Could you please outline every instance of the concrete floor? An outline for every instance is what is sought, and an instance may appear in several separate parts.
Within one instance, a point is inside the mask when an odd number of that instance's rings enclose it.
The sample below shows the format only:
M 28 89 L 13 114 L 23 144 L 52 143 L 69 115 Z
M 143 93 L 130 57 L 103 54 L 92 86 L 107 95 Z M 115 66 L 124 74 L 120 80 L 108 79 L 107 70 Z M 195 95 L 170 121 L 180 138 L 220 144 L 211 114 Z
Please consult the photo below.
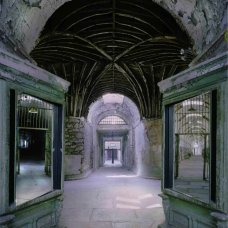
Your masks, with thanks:
M 58 228 L 155 228 L 159 224 L 163 222 L 164 218 L 163 210 L 161 200 L 158 196 L 160 192 L 160 181 L 156 180 L 139 178 L 135 174 L 120 167 L 103 167 L 96 171 L 92 175 L 85 179 L 65 182 L 63 208 Z
M 52 182 L 51 177 L 45 175 L 44 170 L 44 162 L 30 161 L 26 161 L 28 162 L 21 162 L 20 165 L 20 173 L 16 178 L 16 205 L 18 205 L 24 203 L 40 196 L 50 191 L 52 191 Z

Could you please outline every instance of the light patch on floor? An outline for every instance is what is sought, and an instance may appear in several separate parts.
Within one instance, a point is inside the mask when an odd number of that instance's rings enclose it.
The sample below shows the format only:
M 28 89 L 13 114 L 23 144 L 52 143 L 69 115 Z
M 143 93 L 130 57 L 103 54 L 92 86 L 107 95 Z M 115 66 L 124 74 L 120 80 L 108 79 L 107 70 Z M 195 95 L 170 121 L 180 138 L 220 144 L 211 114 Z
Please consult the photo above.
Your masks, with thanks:
M 155 228 L 164 221 L 164 217 L 161 198 L 157 195 L 160 193 L 160 180 L 145 179 L 138 177 L 134 173 L 122 168 L 113 167 L 105 168 L 101 168 L 86 179 L 65 182 L 63 208 L 58 228 Z

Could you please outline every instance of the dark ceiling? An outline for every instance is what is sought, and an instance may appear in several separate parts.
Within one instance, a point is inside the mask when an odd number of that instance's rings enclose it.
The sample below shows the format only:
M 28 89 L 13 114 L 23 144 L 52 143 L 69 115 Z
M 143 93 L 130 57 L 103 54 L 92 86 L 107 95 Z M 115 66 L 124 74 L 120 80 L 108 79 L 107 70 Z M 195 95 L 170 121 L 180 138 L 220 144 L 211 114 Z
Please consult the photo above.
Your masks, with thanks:
M 160 94 L 156 83 L 187 68 L 194 56 L 192 52 L 192 45 L 191 41 L 186 33 L 169 13 L 151 0 L 79 0 L 66 3 L 55 12 L 48 21 L 42 32 L 35 48 L 31 53 L 32 58 L 43 68 L 66 79 L 72 83 L 68 96 L 68 114 L 75 116 L 84 116 L 87 114 L 89 105 L 105 93 L 118 93 L 126 96 L 133 100 L 138 107 L 142 116 L 149 118 L 154 118 L 159 117 L 161 113 L 160 106 Z

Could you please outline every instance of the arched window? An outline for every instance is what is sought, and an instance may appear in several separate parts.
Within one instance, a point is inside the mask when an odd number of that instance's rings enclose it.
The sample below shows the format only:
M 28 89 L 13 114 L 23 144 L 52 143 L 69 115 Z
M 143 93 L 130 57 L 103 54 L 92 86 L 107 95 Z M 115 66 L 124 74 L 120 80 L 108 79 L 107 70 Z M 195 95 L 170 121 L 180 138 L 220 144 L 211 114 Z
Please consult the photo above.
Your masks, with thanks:
M 117 116 L 113 116 L 115 115 L 111 116 L 108 116 L 102 119 L 99 123 L 99 125 L 126 125 L 126 122 L 121 118 Z

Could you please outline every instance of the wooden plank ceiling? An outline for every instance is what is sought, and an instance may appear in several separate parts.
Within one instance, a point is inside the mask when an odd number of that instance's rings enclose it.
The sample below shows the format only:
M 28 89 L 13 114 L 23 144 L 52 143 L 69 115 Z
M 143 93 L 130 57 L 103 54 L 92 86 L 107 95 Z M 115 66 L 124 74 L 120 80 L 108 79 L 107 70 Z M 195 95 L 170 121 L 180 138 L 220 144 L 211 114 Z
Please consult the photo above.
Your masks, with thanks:
M 35 61 L 43 68 L 66 79 L 72 83 L 68 96 L 68 115 L 79 116 L 86 116 L 90 104 L 106 93 L 118 93 L 126 96 L 133 100 L 138 107 L 142 116 L 149 118 L 155 118 L 160 117 L 161 113 L 160 106 L 160 94 L 156 83 L 187 68 L 194 56 L 191 40 L 183 29 L 182 30 L 174 18 L 165 10 L 150 0 L 78 0 L 66 3 L 61 7 L 50 17 L 39 38 L 36 46 L 30 54 Z

